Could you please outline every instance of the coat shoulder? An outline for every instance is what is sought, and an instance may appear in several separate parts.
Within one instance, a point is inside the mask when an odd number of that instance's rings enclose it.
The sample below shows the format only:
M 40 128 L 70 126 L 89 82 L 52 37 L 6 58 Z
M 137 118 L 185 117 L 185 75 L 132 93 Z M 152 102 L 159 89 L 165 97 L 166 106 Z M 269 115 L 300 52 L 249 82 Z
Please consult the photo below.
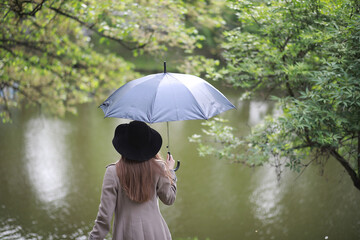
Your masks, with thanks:
M 165 162 L 164 161 L 160 159 L 156 159 L 156 161 L 165 171 L 166 167 Z
M 108 168 L 112 166 L 115 166 L 116 164 L 117 163 L 112 163 L 110 164 L 109 164 L 105 167 Z

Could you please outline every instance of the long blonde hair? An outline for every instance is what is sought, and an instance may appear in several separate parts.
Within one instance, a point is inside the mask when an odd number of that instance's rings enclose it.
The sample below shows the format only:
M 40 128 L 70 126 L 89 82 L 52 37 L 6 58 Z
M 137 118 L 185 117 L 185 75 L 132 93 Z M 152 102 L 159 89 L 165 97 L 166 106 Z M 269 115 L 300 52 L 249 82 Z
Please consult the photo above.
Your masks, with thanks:
M 165 168 L 161 166 L 162 164 L 158 161 L 162 161 L 161 155 L 157 154 L 156 156 L 147 161 L 140 162 L 124 158 L 123 156 L 116 164 L 117 174 L 119 178 L 121 186 L 124 191 L 131 200 L 138 203 L 142 203 L 147 201 L 151 199 L 154 194 L 155 188 L 155 177 L 159 174 L 168 177 L 170 181 L 172 181 L 171 176 L 166 164 L 163 164 Z

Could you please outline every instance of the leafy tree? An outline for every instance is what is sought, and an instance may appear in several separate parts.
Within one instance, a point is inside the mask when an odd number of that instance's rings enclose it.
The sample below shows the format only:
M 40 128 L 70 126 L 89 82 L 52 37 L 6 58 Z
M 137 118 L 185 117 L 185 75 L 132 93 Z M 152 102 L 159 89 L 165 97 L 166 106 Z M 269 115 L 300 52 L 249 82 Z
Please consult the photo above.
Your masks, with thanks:
M 224 54 L 226 65 L 216 77 L 225 79 L 231 85 L 245 89 L 252 94 L 261 90 L 271 91 L 278 96 L 273 98 L 284 111 L 280 117 L 267 117 L 263 124 L 257 126 L 249 136 L 241 140 L 235 138 L 233 128 L 217 134 L 226 137 L 219 142 L 227 147 L 204 144 L 203 136 L 193 136 L 191 140 L 199 143 L 203 154 L 218 152 L 221 157 L 245 162 L 251 165 L 258 165 L 267 162 L 275 166 L 280 174 L 283 165 L 299 172 L 310 164 L 316 162 L 324 165 L 328 159 L 336 159 L 350 176 L 354 186 L 360 190 L 360 62 L 360 4 L 356 1 L 305 1 L 290 0 L 286 1 L 242 1 L 232 2 L 232 6 L 237 12 L 239 19 L 239 27 L 225 33 Z M 223 122 L 213 121 L 207 124 L 211 127 L 204 134 L 213 135 Z
M 201 47 L 201 42 L 204 38 L 196 28 L 205 23 L 209 26 L 215 27 L 221 23 L 221 17 L 217 17 L 216 10 L 206 11 L 208 6 L 224 5 L 219 0 L 205 1 L 196 1 L 190 4 L 180 0 L 140 0 L 136 1 L 130 0 L 104 0 L 100 1 L 90 0 L 86 1 L 66 0 L 57 1 L 53 0 L 5 0 L 0 3 L 0 94 L 1 118 L 5 121 L 10 120 L 11 107 L 20 107 L 23 103 L 39 106 L 43 111 L 62 115 L 66 111 L 76 112 L 75 105 L 95 99 L 103 99 L 109 91 L 138 76 L 134 65 L 125 58 L 130 54 L 138 55 L 148 53 L 154 54 L 166 51 L 170 47 L 179 48 L 186 52 L 191 52 L 197 47 Z M 123 51 L 119 54 L 103 51 L 99 52 L 97 38 L 102 48 L 110 43 L 115 43 Z M 192 24 L 188 24 L 187 18 L 191 20 Z

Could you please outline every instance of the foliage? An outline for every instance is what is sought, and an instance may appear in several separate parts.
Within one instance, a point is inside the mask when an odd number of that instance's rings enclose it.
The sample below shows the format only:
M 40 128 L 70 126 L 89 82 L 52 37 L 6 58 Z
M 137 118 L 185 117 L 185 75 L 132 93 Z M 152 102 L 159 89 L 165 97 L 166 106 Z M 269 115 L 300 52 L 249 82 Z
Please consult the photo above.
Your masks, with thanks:
M 337 17 L 335 13 L 330 11 L 335 8 L 337 3 L 322 4 L 318 1 L 294 1 L 260 1 L 256 2 L 242 1 L 233 1 L 232 6 L 237 12 L 239 26 L 231 31 L 223 32 L 226 40 L 223 45 L 224 51 L 223 55 L 226 61 L 226 66 L 219 75 L 234 86 L 242 88 L 252 92 L 265 89 L 270 91 L 274 90 L 281 91 L 284 95 L 297 96 L 297 93 L 309 87 L 308 76 L 309 72 L 316 70 L 322 65 L 320 58 L 326 58 L 328 54 L 323 47 L 332 36 L 326 29 L 331 21 Z
M 234 86 L 246 89 L 251 93 L 261 90 L 276 91 L 278 97 L 273 97 L 284 111 L 281 117 L 267 117 L 262 125 L 256 126 L 251 135 L 241 140 L 247 148 L 247 156 L 234 156 L 243 160 L 253 161 L 256 157 L 262 162 L 269 162 L 279 169 L 284 165 L 298 172 L 315 161 L 323 166 L 330 157 L 337 160 L 350 176 L 355 186 L 360 190 L 360 64 L 360 4 L 356 1 L 302 1 L 291 0 L 287 1 L 232 1 L 232 7 L 237 10 L 240 27 L 225 33 L 224 54 L 227 63 L 218 76 Z M 212 125 L 210 131 L 205 133 L 210 136 L 217 127 Z M 238 151 L 238 143 L 233 143 L 234 149 Z M 236 133 L 227 133 L 230 138 Z M 230 149 L 227 144 L 224 149 Z
M 205 56 L 200 55 L 196 55 L 194 56 L 188 56 L 186 60 L 182 65 L 178 66 L 179 71 L 186 74 L 192 74 L 198 76 L 204 75 L 204 73 L 206 73 L 204 77 L 206 78 L 210 78 L 210 75 L 213 75 L 217 73 L 213 72 L 220 63 L 219 60 L 214 59 L 210 58 L 206 58 Z
M 198 144 L 198 149 L 200 156 L 214 156 L 221 160 L 228 160 L 232 163 L 241 163 L 251 167 L 260 166 L 268 159 L 265 151 L 262 152 L 250 142 L 245 139 L 241 139 L 235 135 L 235 132 L 237 130 L 232 127 L 227 125 L 228 120 L 216 117 L 201 124 L 206 127 L 201 130 L 206 135 L 195 134 L 189 138 L 189 141 Z M 252 141 L 260 145 L 255 139 Z
M 207 121 L 202 123 L 202 125 L 208 127 L 210 130 L 203 129 L 203 132 L 207 135 L 211 137 L 210 139 L 216 144 L 221 145 L 222 148 L 220 150 L 212 145 L 202 143 L 207 141 L 205 140 L 201 140 L 202 136 L 196 134 L 189 138 L 190 142 L 198 143 L 199 148 L 200 156 L 212 155 L 217 157 L 220 159 L 233 159 L 238 158 L 238 154 L 233 151 L 239 147 L 242 142 L 236 137 L 232 133 L 234 129 L 232 127 L 225 125 L 227 120 L 219 118 L 214 118 L 214 120 Z M 215 124 L 216 121 L 219 124 Z
M 144 1 L 118 0 L 88 1 L 64 0 L 59 1 L 39 0 L 30 1 L 16 0 L 8 0 L 0 2 L 0 104 L 1 108 L 0 117 L 5 121 L 10 120 L 10 108 L 19 107 L 24 103 L 39 106 L 44 112 L 62 115 L 66 111 L 76 112 L 76 105 L 87 101 L 103 99 L 110 91 L 139 76 L 134 65 L 123 57 L 131 53 L 136 56 L 146 53 L 156 54 L 165 51 L 169 48 L 179 48 L 186 52 L 190 52 L 200 47 L 204 38 L 196 27 L 200 27 L 205 24 L 208 29 L 216 28 L 223 21 L 217 13 L 222 7 L 208 10 L 207 6 L 224 6 L 220 0 L 188 2 L 180 0 Z M 104 48 L 111 43 L 116 43 L 121 52 L 120 56 L 111 52 L 99 51 L 96 47 Z M 192 25 L 188 24 L 187 19 L 192 19 Z

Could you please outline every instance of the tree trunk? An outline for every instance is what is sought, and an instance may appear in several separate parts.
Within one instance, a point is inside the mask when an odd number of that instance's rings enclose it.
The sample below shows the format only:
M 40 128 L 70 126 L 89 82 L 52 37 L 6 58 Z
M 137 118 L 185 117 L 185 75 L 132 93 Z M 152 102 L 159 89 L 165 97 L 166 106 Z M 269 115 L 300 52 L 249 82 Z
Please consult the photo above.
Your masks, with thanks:
M 349 164 L 335 149 L 331 149 L 330 152 L 330 153 L 345 169 L 350 176 L 352 181 L 353 181 L 354 186 L 359 190 L 360 190 L 360 178 L 358 174 L 355 171 Z

